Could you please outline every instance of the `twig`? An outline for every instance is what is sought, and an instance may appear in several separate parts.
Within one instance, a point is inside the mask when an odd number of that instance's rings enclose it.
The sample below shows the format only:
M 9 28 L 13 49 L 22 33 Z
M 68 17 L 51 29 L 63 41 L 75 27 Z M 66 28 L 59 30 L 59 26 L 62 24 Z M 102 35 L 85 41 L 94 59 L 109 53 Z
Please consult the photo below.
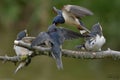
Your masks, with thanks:
M 19 56 L 15 56 L 11 57 L 6 55 L 4 56 L 0 56 L 0 60 L 2 60 L 4 64 L 7 60 L 8 61 L 15 63 L 20 61 L 20 57 Z
M 76 51 L 64 49 L 62 49 L 62 55 L 66 57 L 80 58 L 82 58 L 87 59 L 85 58 L 90 59 L 98 59 L 102 58 L 111 57 L 118 58 L 119 60 L 120 56 L 120 52 L 118 51 L 116 51 L 109 49 L 105 51 L 96 52 L 84 51 Z M 40 52 L 39 54 L 41 55 L 48 55 L 43 52 L 50 52 L 50 48 L 40 47 L 42 46 L 36 46 L 31 49 L 30 44 L 28 44 L 23 42 L 19 42 L 14 44 L 20 46 L 33 50 L 36 50 Z M 42 51 L 42 54 L 41 53 Z

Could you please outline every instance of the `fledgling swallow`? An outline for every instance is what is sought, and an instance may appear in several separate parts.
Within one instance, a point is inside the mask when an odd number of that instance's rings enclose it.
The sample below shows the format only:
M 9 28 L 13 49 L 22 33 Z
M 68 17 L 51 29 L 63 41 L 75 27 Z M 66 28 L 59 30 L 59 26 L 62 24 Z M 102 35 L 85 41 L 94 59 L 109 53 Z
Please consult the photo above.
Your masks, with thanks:
M 61 24 L 66 23 L 71 25 L 75 25 L 76 26 L 79 31 L 80 29 L 80 32 L 81 34 L 87 32 L 91 33 L 89 32 L 91 31 L 87 29 L 81 20 L 83 18 L 81 17 L 93 15 L 93 13 L 89 10 L 83 7 L 75 5 L 64 5 L 62 9 L 61 10 L 57 9 L 55 8 L 57 7 L 53 7 L 54 12 L 58 13 L 57 14 L 56 18 L 55 16 L 52 23 L 58 25 L 56 24 Z
M 32 54 L 32 52 L 31 51 L 25 48 L 18 46 L 14 45 L 14 49 L 17 56 L 19 56 L 21 61 L 19 65 L 15 71 L 15 73 L 20 69 L 25 66 L 26 66 L 31 62 L 31 58 L 30 58 L 27 56 Z M 18 41 L 22 41 L 23 38 L 28 36 L 27 31 L 28 30 L 24 30 L 24 31 L 19 32 L 15 41 L 14 42 Z
M 48 27 L 48 31 L 46 32 L 41 32 L 31 44 L 31 47 L 36 46 L 42 45 L 45 44 L 50 47 L 51 47 L 51 51 L 52 57 L 56 60 L 57 68 L 59 69 L 63 69 L 62 58 L 61 59 L 62 54 L 61 51 L 61 47 L 65 39 L 66 40 L 73 39 L 82 37 L 86 37 L 84 36 L 79 33 L 74 32 L 68 29 L 60 27 L 56 27 L 56 26 L 57 25 L 53 24 Z
M 84 44 L 77 46 L 77 48 L 85 49 L 89 51 L 101 51 L 102 46 L 105 44 L 106 40 L 104 36 L 103 37 L 102 29 L 101 25 L 98 23 L 94 25 L 93 26 L 91 30 L 91 33 L 87 34 L 91 37 L 87 37 Z

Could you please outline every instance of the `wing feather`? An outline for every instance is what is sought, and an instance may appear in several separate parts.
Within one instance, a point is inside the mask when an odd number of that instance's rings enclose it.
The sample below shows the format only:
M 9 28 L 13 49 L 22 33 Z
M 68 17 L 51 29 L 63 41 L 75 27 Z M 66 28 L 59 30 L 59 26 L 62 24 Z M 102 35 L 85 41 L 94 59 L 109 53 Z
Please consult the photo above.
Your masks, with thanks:
M 97 34 L 102 35 L 102 28 L 100 24 L 98 23 L 97 23 L 94 25 L 93 26 L 91 30 L 92 35 L 93 34 Z
M 62 10 L 65 11 L 66 11 L 74 15 L 79 18 L 83 18 L 81 17 L 87 16 L 94 15 L 92 14 L 94 13 L 89 10 L 83 7 L 82 7 L 75 5 L 65 5 Z
M 74 39 L 86 37 L 88 35 L 83 35 L 79 33 L 73 31 L 62 27 L 60 27 L 61 33 L 64 37 L 66 39 L 64 40 Z
M 52 41 L 49 35 L 45 32 L 40 32 L 42 33 L 38 33 L 40 34 L 32 41 L 31 46 L 37 46 L 45 43 L 45 41 L 52 42 Z

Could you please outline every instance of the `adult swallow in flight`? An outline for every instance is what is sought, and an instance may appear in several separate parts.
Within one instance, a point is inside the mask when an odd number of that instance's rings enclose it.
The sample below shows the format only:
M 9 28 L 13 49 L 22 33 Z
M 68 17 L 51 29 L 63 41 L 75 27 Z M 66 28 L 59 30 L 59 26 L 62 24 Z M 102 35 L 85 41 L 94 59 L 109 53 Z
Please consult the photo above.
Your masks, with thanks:
M 52 23 L 58 25 L 56 24 L 61 24 L 66 23 L 71 25 L 75 25 L 76 26 L 79 31 L 80 29 L 80 33 L 82 34 L 86 32 L 89 32 L 90 34 L 90 32 L 85 26 L 81 20 L 83 18 L 81 17 L 93 15 L 93 13 L 89 10 L 83 7 L 82 7 L 75 5 L 66 5 L 62 7 L 64 8 L 60 9 L 62 10 L 56 9 L 56 7 L 53 7 L 54 12 L 58 13 L 57 14 L 56 18 L 55 16 Z

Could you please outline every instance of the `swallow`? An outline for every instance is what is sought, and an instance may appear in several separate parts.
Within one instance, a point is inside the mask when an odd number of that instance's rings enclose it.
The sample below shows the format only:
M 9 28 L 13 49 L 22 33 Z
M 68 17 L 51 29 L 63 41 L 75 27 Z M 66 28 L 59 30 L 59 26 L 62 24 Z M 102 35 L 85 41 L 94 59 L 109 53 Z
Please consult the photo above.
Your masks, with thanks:
M 64 5 L 62 9 L 60 10 L 55 7 L 53 7 L 54 12 L 58 13 L 57 14 L 56 18 L 55 16 L 52 23 L 57 25 L 60 24 L 66 23 L 72 25 L 76 26 L 78 30 L 80 30 L 81 35 L 82 34 L 87 32 L 90 33 L 90 30 L 87 29 L 81 20 L 82 18 L 82 17 L 86 16 L 90 16 L 93 15 L 93 12 L 83 7 L 75 5 Z
M 18 46 L 14 45 L 14 49 L 17 56 L 19 56 L 21 61 L 19 65 L 15 71 L 15 73 L 20 69 L 25 66 L 26 66 L 31 62 L 31 58 L 29 57 L 27 57 L 33 53 L 29 50 L 25 48 Z M 23 38 L 28 36 L 27 31 L 28 30 L 24 30 L 24 31 L 19 32 L 15 41 L 13 42 L 18 41 L 22 41 Z
M 97 23 L 94 25 L 93 26 L 91 30 L 91 33 L 87 34 L 90 36 L 86 38 L 85 39 L 85 43 L 81 45 L 77 46 L 77 48 L 81 49 L 85 49 L 89 51 L 101 51 L 102 46 L 105 44 L 106 40 L 102 32 L 102 28 L 100 24 L 101 23 Z
M 61 47 L 64 41 L 65 40 L 76 39 L 81 37 L 85 37 L 86 36 L 79 34 L 81 33 L 74 32 L 71 30 L 64 28 L 60 27 L 56 27 L 56 26 L 57 25 L 53 24 L 48 27 L 48 31 L 47 32 L 43 32 L 39 33 L 40 34 L 36 37 L 37 38 L 33 40 L 31 44 L 31 47 L 43 45 L 44 44 L 48 46 L 49 47 L 51 47 L 51 54 L 54 59 L 55 59 L 57 66 L 58 69 L 63 69 L 62 59 L 61 56 L 62 56 Z

